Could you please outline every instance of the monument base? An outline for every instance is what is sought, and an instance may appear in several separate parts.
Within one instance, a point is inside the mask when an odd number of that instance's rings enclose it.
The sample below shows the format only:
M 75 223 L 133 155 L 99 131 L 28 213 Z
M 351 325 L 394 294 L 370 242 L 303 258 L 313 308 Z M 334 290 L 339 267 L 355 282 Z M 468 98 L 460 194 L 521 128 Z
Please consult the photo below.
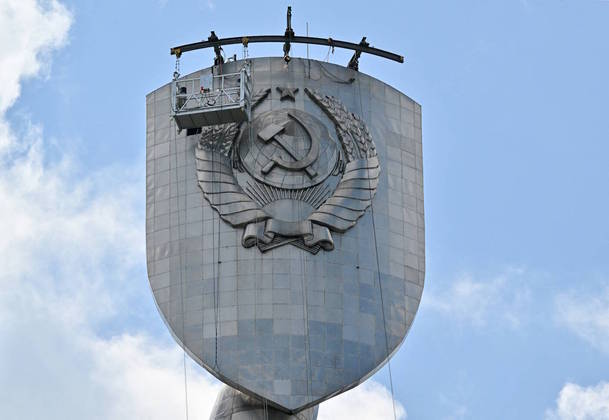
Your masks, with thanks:
M 224 386 L 218 395 L 210 416 L 210 420 L 317 420 L 318 407 L 309 408 L 298 413 L 290 415 L 269 406 L 264 406 L 263 402 L 228 386 Z

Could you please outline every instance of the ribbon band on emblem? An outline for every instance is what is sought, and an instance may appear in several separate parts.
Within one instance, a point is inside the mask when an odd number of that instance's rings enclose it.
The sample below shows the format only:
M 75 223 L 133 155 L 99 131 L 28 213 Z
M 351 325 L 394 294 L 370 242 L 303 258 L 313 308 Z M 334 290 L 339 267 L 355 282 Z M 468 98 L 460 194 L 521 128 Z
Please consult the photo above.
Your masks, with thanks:
M 327 227 L 315 224 L 308 220 L 293 222 L 283 221 L 271 218 L 267 220 L 258 222 L 250 223 L 245 227 L 242 239 L 242 243 L 244 247 L 248 248 L 258 244 L 258 243 L 269 244 L 279 235 L 293 240 L 301 238 L 307 247 L 313 247 L 317 245 L 326 250 L 332 250 L 334 245 L 331 233 Z

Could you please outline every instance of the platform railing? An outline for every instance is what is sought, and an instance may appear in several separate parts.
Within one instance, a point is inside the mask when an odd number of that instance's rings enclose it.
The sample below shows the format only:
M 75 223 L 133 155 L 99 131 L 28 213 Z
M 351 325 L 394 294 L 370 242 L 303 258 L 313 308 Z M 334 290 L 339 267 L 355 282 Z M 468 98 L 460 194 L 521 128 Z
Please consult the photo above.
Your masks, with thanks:
M 214 75 L 210 86 L 201 86 L 201 78 L 180 79 L 174 80 L 173 89 L 172 107 L 174 114 L 189 113 L 195 111 L 216 111 L 228 107 L 244 107 L 249 108 L 248 102 L 250 94 L 250 76 L 247 68 L 244 67 L 240 72 L 217 75 Z

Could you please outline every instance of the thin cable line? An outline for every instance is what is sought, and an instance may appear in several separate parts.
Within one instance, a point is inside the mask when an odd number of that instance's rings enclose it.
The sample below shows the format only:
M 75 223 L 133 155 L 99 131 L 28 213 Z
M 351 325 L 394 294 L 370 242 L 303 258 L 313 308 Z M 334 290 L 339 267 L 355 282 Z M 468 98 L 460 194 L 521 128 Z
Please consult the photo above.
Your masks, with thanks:
M 184 159 L 183 163 L 184 169 L 184 201 L 185 203 L 184 210 L 186 214 L 187 180 L 187 149 L 186 138 L 184 138 Z M 188 420 L 188 410 L 189 412 L 188 395 L 187 372 L 186 365 L 186 355 L 185 348 L 183 348 L 183 361 L 185 373 L 185 398 L 187 410 L 187 420 Z M 182 254 L 184 250 L 182 248 L 182 243 L 180 243 L 180 266 L 183 267 Z M 186 335 L 183 327 L 184 340 L 184 344 L 186 347 Z M 184 236 L 183 239 L 185 239 L 186 235 L 186 224 L 185 226 Z M 183 317 L 183 324 L 185 321 L 185 311 Z M 183 302 L 185 297 L 183 292 L 182 296 Z M 177 149 L 176 151 L 176 158 L 177 156 Z M 185 267 L 182 269 L 185 270 Z M 178 194 L 179 196 L 179 189 Z M 186 216 L 185 221 L 186 223 Z
M 201 248 L 200 252 L 202 257 L 201 262 L 201 269 L 200 276 L 202 280 L 200 289 L 201 293 L 201 326 L 202 324 L 201 333 L 201 340 L 202 348 L 205 349 L 205 312 L 206 308 L 205 301 L 206 290 L 205 283 L 206 285 L 205 266 L 205 240 L 206 236 L 205 231 L 205 208 L 207 201 L 203 198 L 201 202 Z M 203 129 L 201 135 L 194 146 L 195 148 L 195 166 L 194 170 L 198 180 L 198 168 L 197 149 L 200 148 L 203 137 Z M 202 350 L 203 355 L 206 351 Z
M 368 178 L 370 199 L 371 219 L 372 219 L 373 235 L 375 249 L 375 253 L 377 269 L 377 278 L 379 286 L 379 291 L 381 303 L 381 309 L 383 321 L 384 333 L 387 357 L 389 357 L 389 345 L 387 333 L 386 323 L 385 308 L 381 281 L 379 257 L 374 211 L 373 199 L 370 176 Z M 394 420 L 397 420 L 397 417 L 395 404 L 394 391 L 391 368 L 390 360 L 387 361 L 389 375 L 390 389 L 391 391 Z M 360 108 L 361 117 L 363 120 L 363 105 L 361 95 L 361 84 L 359 76 L 358 79 L 358 84 Z
M 219 268 L 216 263 L 219 259 L 219 246 L 216 246 L 216 237 L 215 233 L 216 229 L 216 217 L 215 212 L 212 216 L 212 234 L 213 248 L 212 252 L 213 258 L 212 265 L 213 263 L 213 283 L 214 305 L 214 321 L 215 335 L 214 339 L 215 343 L 214 358 L 214 367 L 218 368 L 218 278 Z M 212 157 L 212 172 L 215 173 L 216 169 L 215 152 L 212 144 L 210 145 L 210 149 Z M 215 195 L 216 192 L 216 185 L 215 181 L 212 185 L 212 190 Z M 219 214 L 218 217 L 218 245 L 219 243 Z
M 189 418 L 189 412 L 188 393 L 186 363 L 186 353 L 183 349 L 183 358 L 184 378 L 185 397 L 186 415 L 186 420 L 190 419 Z
M 185 410 L 186 420 L 189 420 L 188 392 L 186 362 L 186 355 L 185 348 L 186 344 L 185 325 L 185 315 L 183 275 L 182 252 L 182 245 L 180 215 L 180 192 L 178 187 L 179 183 L 178 168 L 178 154 L 177 145 L 176 128 L 173 126 L 174 122 L 170 120 L 170 128 L 173 133 L 173 143 L 174 151 L 176 196 L 178 239 L 179 278 L 180 282 L 181 306 L 182 330 L 182 340 L 183 360 L 184 380 L 185 402 Z M 170 183 L 170 201 L 171 199 L 171 181 Z
M 301 279 L 302 277 L 301 287 L 303 295 L 303 315 L 304 321 L 305 361 L 305 365 L 307 376 L 307 391 L 309 398 L 312 394 L 312 371 L 310 359 L 309 323 L 308 314 L 308 291 L 306 275 L 306 259 L 304 255 L 304 250 L 298 249 L 301 265 Z M 302 201 L 299 201 L 300 212 L 302 212 Z
M 216 336 L 215 341 L 216 351 L 216 364 L 217 366 L 218 350 L 218 331 L 222 330 L 220 329 L 219 309 L 220 305 L 219 301 L 220 295 L 219 284 L 221 273 L 221 262 L 222 264 L 221 255 L 221 218 L 219 212 L 218 214 L 217 221 L 218 225 L 217 260 L 217 275 L 215 280 L 217 297 L 216 302 L 216 309 L 215 307 L 217 323 L 216 324 Z

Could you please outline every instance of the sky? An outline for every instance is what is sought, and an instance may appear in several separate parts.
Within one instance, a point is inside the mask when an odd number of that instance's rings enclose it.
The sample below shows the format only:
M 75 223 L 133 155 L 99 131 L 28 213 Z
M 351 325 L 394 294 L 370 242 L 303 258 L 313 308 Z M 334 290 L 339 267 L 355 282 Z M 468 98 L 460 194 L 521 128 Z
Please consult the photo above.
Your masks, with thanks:
M 168 48 L 203 39 L 214 29 L 219 36 L 284 33 L 286 5 L 292 4 L 294 32 L 316 36 L 357 41 L 365 34 L 372 45 L 406 56 L 404 65 L 363 55 L 359 69 L 397 88 L 422 105 L 426 232 L 426 282 L 420 309 L 407 339 L 391 361 L 393 396 L 387 366 L 362 385 L 321 405 L 319 419 L 393 419 L 392 397 L 400 419 L 609 419 L 609 77 L 609 1 L 600 0 L 550 0 L 318 2 L 135 1 L 0 0 L 0 335 L 0 419 L 183 419 L 206 419 L 221 384 L 192 362 L 186 361 L 187 408 L 185 403 L 183 354 L 160 319 L 148 285 L 145 263 L 145 95 L 169 81 L 175 65 Z M 183 74 L 211 65 L 211 51 L 183 54 Z M 345 64 L 350 52 L 311 46 L 310 57 Z M 249 56 L 281 55 L 281 45 L 251 44 Z M 292 56 L 306 56 L 305 46 L 294 45 Z M 241 55 L 241 47 L 226 47 L 226 53 Z

